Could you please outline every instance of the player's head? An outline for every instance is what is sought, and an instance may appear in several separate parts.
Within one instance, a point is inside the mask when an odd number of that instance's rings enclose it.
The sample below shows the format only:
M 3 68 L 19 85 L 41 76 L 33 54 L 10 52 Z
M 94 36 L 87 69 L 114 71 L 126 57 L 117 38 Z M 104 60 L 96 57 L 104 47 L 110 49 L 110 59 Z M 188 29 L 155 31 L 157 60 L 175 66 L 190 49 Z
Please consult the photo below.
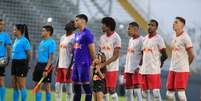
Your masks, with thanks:
M 128 29 L 128 35 L 131 37 L 135 35 L 139 35 L 139 26 L 137 22 L 131 22 L 130 24 L 129 22 Z
M 47 38 L 53 35 L 53 27 L 50 25 L 45 25 L 44 27 L 43 25 L 42 32 L 42 36 L 43 38 Z
M 149 34 L 154 33 L 155 33 L 158 28 L 158 21 L 154 20 L 156 19 L 152 19 L 149 21 L 148 28 L 148 33 L 151 33 Z
M 78 28 L 79 28 L 86 25 L 88 21 L 88 17 L 84 14 L 80 14 L 76 16 L 75 19 L 75 27 Z
M 101 27 L 103 32 L 108 32 L 113 31 L 111 32 L 115 31 L 116 24 L 115 20 L 111 17 L 104 17 L 101 22 L 102 23 L 102 27 Z
M 76 30 L 74 21 L 71 21 L 66 24 L 64 30 L 65 28 L 66 33 L 71 33 Z
M 29 37 L 28 28 L 26 24 L 17 24 L 14 26 L 13 33 L 14 35 L 18 37 L 24 35 L 29 41 Z
M 4 19 L 0 19 L 0 32 L 4 30 L 5 24 L 6 23 L 2 20 Z
M 182 30 L 184 27 L 186 22 L 184 18 L 182 17 L 176 17 L 174 22 L 173 25 L 173 30 L 176 30 L 174 31 L 178 30 Z

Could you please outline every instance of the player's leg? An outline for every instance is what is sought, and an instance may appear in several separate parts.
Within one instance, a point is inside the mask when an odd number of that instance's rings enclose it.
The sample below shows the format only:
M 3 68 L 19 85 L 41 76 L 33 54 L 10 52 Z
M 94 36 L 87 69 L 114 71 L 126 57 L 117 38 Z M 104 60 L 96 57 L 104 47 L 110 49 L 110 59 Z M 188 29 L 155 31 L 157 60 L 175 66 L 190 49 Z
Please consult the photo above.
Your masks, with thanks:
M 45 83 L 46 99 L 46 101 L 51 101 L 51 85 L 52 75 L 52 71 L 50 72 L 49 73 L 46 78 L 45 78 L 43 82 Z
M 82 85 L 85 92 L 85 101 L 91 101 L 92 99 L 92 88 L 90 84 L 90 64 L 89 64 L 85 63 L 87 64 L 82 64 L 82 66 L 83 67 L 79 68 L 79 70 L 81 74 L 79 77 L 83 85 Z M 84 69 L 82 68 L 85 67 Z
M 136 73 L 133 75 L 133 79 L 134 91 L 134 95 L 136 96 L 137 100 L 138 101 L 142 101 L 142 88 L 141 90 L 142 84 L 142 75 L 138 73 Z
M 73 101 L 80 101 L 81 99 L 81 84 L 79 79 L 78 70 L 77 68 L 79 67 L 74 66 L 76 67 L 73 67 L 72 75 L 73 87 L 74 96 L 73 97 Z
M 67 93 L 66 97 L 66 101 L 72 101 L 73 99 L 73 92 L 72 83 L 67 83 L 66 86 L 66 93 Z
M 166 94 L 168 101 L 176 101 L 175 94 L 175 84 L 174 86 L 175 80 L 175 73 L 171 71 L 169 71 L 166 85 L 167 90 Z
M 42 64 L 38 63 L 35 68 L 33 74 L 33 80 L 35 83 L 36 86 L 37 84 L 40 80 L 42 77 L 43 73 L 43 69 L 46 65 L 47 64 Z M 35 96 L 35 100 L 37 101 L 41 101 L 42 97 L 41 87 L 42 85 L 41 83 L 36 91 Z
M 62 99 L 62 85 L 63 87 L 62 83 L 58 82 L 56 82 L 55 85 L 55 101 L 61 101 Z
M 18 101 L 19 97 L 19 88 L 18 90 L 19 86 L 17 82 L 16 71 L 16 61 L 12 60 L 11 73 L 12 77 L 12 81 L 13 93 L 13 101 Z
M 146 100 L 147 101 L 151 101 L 151 95 L 150 90 L 148 85 L 148 81 L 147 78 L 148 80 L 147 75 L 142 75 L 143 85 L 142 84 L 143 90 L 143 96 Z
M 85 101 L 91 101 L 92 99 L 92 91 L 91 86 L 89 82 L 86 82 L 82 85 L 86 95 L 85 97 Z
M 63 77 L 61 76 L 63 76 L 60 68 L 57 68 L 57 69 L 56 73 L 57 71 L 56 76 L 55 90 L 55 101 L 61 101 L 62 99 L 62 90 L 63 86 L 62 79 Z
M 153 96 L 156 100 L 157 101 L 162 101 L 161 94 L 160 93 L 160 89 L 153 89 Z
M 136 97 L 137 101 L 142 101 L 142 97 L 141 88 L 139 87 L 135 87 L 134 90 L 134 94 Z
M 180 101 L 187 101 L 186 94 L 185 95 L 185 90 L 183 89 L 179 89 L 177 92 L 179 100 Z
M 93 101 L 97 101 L 97 97 L 96 92 L 93 92 Z
M 81 84 L 76 82 L 74 82 L 73 85 L 74 95 L 73 100 L 76 101 L 80 101 L 81 99 Z
M 149 75 L 149 87 L 152 89 L 154 90 L 152 90 L 154 99 L 156 99 L 156 101 L 162 101 L 161 95 L 160 92 L 161 85 L 160 74 L 156 74 L 152 75 Z
M 179 101 L 187 101 L 186 93 L 185 92 L 186 87 L 187 89 L 187 84 L 189 77 L 189 72 L 176 72 L 175 75 L 175 88 L 177 89 L 177 93 L 178 95 Z
M 103 101 L 109 101 L 109 92 L 106 86 L 107 86 L 106 83 L 106 79 L 104 79 L 104 84 L 103 97 Z M 108 78 L 106 76 L 105 74 L 105 78 Z
M 109 92 L 107 88 L 106 89 L 104 93 L 103 100 L 105 101 L 109 101 Z
M 117 71 L 113 71 L 111 72 L 106 72 L 107 78 L 106 77 L 106 82 L 107 84 L 106 85 L 110 95 L 111 95 L 113 101 L 118 101 L 118 96 L 116 92 L 116 85 L 118 77 L 118 72 Z
M 97 92 L 96 94 L 97 100 L 95 101 L 103 101 L 103 94 L 104 96 L 103 92 Z
M 46 101 L 51 101 L 51 83 L 47 82 L 45 84 L 46 99 Z
M 67 92 L 66 97 L 66 101 L 72 101 L 73 99 L 73 90 L 71 76 L 72 78 L 72 71 L 70 71 L 70 78 L 67 78 L 66 74 L 67 76 L 67 70 L 65 69 L 63 73 L 64 75 L 64 80 L 66 81 L 63 81 L 67 83 L 65 84 L 66 90 L 66 94 Z
M 0 67 L 0 99 L 1 101 L 5 101 L 5 97 L 6 89 L 4 85 L 4 78 L 5 74 L 4 76 L 5 71 L 5 67 Z
M 12 81 L 13 91 L 13 101 L 18 101 L 19 97 L 19 92 L 17 82 L 17 77 L 13 75 L 12 77 Z
M 19 84 L 21 94 L 21 98 L 22 100 L 20 101 L 26 101 L 27 96 L 26 85 L 26 77 L 17 77 L 17 80 Z
M 168 99 L 168 101 L 176 101 L 175 95 L 175 91 L 168 90 L 166 93 L 166 95 Z
M 22 100 L 20 101 L 26 101 L 27 97 L 26 84 L 26 78 L 28 71 L 28 66 L 25 60 L 20 60 L 18 64 L 18 69 L 16 66 L 17 76 L 17 82 L 18 82 L 21 94 L 21 98 Z
M 125 80 L 124 85 L 126 89 L 125 88 L 126 94 L 126 100 L 129 101 L 133 101 L 134 100 L 133 93 L 133 76 L 132 78 L 133 74 L 131 73 L 125 73 L 124 76 L 124 82 Z
M 41 88 L 42 84 L 40 84 L 36 90 L 35 97 L 35 101 L 41 101 L 42 97 L 42 95 Z M 35 85 L 39 84 L 37 83 L 39 82 L 35 82 Z

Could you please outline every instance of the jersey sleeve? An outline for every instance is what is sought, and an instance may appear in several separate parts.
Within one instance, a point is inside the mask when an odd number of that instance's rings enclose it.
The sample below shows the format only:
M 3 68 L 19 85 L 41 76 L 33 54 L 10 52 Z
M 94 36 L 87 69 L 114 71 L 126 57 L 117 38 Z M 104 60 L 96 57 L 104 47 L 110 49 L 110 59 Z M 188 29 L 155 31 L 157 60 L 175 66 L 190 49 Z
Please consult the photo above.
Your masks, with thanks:
M 187 34 L 184 40 L 184 44 L 186 49 L 192 48 L 193 47 L 192 42 L 189 36 Z
M 159 37 L 158 42 L 158 46 L 161 51 L 163 49 L 166 48 L 165 43 L 162 37 Z
M 143 51 L 143 42 L 144 38 L 142 37 L 141 36 L 140 43 L 140 50 Z
M 94 37 L 91 32 L 89 32 L 87 33 L 85 39 L 86 37 L 86 44 L 88 45 L 94 43 Z
M 12 43 L 10 38 L 9 35 L 6 35 L 5 41 L 5 45 L 11 45 L 11 43 Z
M 121 48 L 121 39 L 118 35 L 115 39 L 114 44 L 114 48 Z
M 47 54 L 54 54 L 56 50 L 56 44 L 53 40 L 53 43 L 52 41 L 49 47 L 49 53 Z
M 24 44 L 24 50 L 28 51 L 32 49 L 31 46 L 30 42 L 27 40 L 26 40 Z

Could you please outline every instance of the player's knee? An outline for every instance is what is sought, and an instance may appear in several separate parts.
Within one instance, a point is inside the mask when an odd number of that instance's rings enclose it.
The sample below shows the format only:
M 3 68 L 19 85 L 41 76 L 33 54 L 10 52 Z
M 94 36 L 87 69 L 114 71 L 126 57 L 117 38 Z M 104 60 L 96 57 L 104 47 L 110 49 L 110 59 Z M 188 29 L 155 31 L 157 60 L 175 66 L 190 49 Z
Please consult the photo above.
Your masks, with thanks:
M 125 91 L 126 95 L 127 96 L 132 96 L 133 93 L 132 92 L 134 91 L 127 89 L 125 90 L 126 92 Z
M 55 86 L 55 91 L 58 92 L 60 91 L 61 87 L 61 83 L 56 83 Z
M 92 95 L 92 90 L 90 84 L 84 84 L 83 86 L 85 93 L 90 95 L 91 93 Z
M 173 91 L 167 91 L 166 95 L 168 99 L 174 99 L 175 92 Z
M 185 91 L 178 91 L 178 96 L 180 100 L 181 101 L 186 101 L 186 96 Z
M 159 98 L 160 96 L 160 90 L 158 89 L 154 89 L 153 91 L 153 95 L 155 98 Z
M 150 93 L 150 90 L 144 90 L 146 91 L 142 91 L 142 96 L 143 98 L 147 98 L 149 93 Z
M 45 83 L 45 91 L 48 92 L 46 93 L 51 92 L 51 88 L 50 83 Z
M 81 84 L 73 84 L 73 90 L 75 94 L 81 94 Z

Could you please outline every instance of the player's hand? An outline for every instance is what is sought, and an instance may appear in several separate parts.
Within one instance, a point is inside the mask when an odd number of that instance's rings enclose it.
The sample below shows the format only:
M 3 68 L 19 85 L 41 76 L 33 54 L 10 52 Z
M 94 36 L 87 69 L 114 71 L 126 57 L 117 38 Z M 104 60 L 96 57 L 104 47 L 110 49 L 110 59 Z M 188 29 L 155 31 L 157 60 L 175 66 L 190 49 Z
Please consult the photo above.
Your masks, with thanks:
M 99 63 L 101 64 L 97 64 L 96 67 L 97 68 L 103 68 L 105 65 L 105 63 Z
M 55 68 L 54 73 L 55 77 L 57 74 L 58 68 Z
M 137 73 L 139 73 L 140 68 L 138 68 L 140 67 L 136 68 L 134 72 Z
M 160 68 L 162 68 L 164 63 L 162 61 Z
M 71 78 L 70 74 L 71 76 L 70 72 L 71 74 L 70 70 L 67 70 L 66 78 L 69 79 Z
M 44 71 L 43 73 L 43 77 L 47 77 L 48 76 L 47 71 Z
M 6 62 L 6 66 L 8 66 L 10 60 L 10 56 L 8 56 Z
M 99 60 L 98 59 L 94 59 L 93 63 L 92 61 L 92 66 L 96 67 L 95 66 L 99 63 Z

